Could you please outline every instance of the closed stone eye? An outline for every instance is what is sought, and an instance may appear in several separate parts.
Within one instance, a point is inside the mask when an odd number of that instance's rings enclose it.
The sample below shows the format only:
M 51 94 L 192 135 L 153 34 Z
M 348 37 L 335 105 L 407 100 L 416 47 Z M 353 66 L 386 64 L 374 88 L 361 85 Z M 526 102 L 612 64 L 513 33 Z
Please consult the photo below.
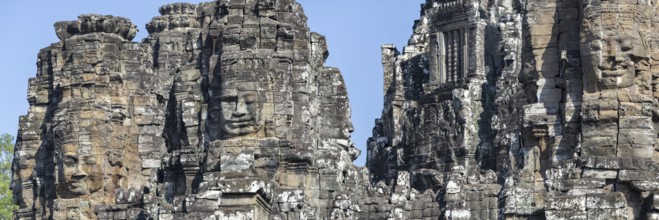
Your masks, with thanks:
M 626 40 L 622 40 L 622 42 L 620 44 L 620 49 L 623 51 L 627 51 L 633 49 L 633 45 L 631 41 L 624 39 Z

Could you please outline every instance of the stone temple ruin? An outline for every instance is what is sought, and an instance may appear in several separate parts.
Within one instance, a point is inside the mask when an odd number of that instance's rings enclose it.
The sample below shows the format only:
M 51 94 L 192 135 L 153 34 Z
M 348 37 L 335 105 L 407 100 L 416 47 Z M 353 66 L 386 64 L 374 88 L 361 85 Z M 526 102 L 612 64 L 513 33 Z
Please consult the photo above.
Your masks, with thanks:
M 13 215 L 19 219 L 465 219 L 659 219 L 659 1 L 647 0 L 426 0 L 407 46 L 400 52 L 392 45 L 382 46 L 385 105 L 369 139 L 367 167 L 357 167 L 351 163 L 361 153 L 350 140 L 352 129 L 347 92 L 338 69 L 323 66 L 328 54 L 325 37 L 309 30 L 301 5 L 292 0 L 221 0 L 196 5 L 180 3 L 161 6 L 159 15 L 146 25 L 150 36 L 139 43 L 132 41 L 138 29 L 126 18 L 92 14 L 54 24 L 60 41 L 39 51 L 37 76 L 29 80 L 29 113 L 21 118 L 13 171 L 12 190 L 20 209 Z

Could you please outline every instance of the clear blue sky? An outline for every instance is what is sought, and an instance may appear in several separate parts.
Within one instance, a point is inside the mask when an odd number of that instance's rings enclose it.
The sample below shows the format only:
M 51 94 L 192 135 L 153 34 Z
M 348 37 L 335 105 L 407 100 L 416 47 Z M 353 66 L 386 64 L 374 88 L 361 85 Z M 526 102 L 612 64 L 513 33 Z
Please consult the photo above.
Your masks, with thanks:
M 413 21 L 419 18 L 420 4 L 425 0 L 298 0 L 302 5 L 309 20 L 309 26 L 312 31 L 325 35 L 329 45 L 330 56 L 326 65 L 340 68 L 346 81 L 350 98 L 354 128 L 353 140 L 363 153 L 355 163 L 363 166 L 366 156 L 366 139 L 370 137 L 375 118 L 379 117 L 382 109 L 382 70 L 380 54 L 380 45 L 387 43 L 396 44 L 401 50 L 411 35 Z M 0 26 L 3 30 L 0 36 L 0 94 L 5 97 L 4 106 L 0 107 L 0 133 L 7 133 L 16 136 L 18 127 L 18 117 L 27 113 L 27 79 L 36 75 L 36 59 L 38 50 L 58 41 L 53 26 L 56 21 L 75 20 L 79 14 L 96 13 L 127 17 L 141 29 L 135 41 L 146 37 L 147 33 L 143 26 L 154 16 L 158 16 L 158 7 L 164 4 L 183 1 L 161 0 L 113 0 L 105 1 L 71 0 L 44 1 L 28 0 L 3 0 L 0 4 Z M 190 3 L 206 2 L 194 0 Z

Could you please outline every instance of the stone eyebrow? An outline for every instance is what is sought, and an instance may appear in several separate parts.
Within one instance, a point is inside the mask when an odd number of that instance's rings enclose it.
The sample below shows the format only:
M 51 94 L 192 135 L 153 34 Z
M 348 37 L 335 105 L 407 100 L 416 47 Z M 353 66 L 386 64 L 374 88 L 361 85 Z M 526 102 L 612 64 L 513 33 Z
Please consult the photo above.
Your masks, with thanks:
M 236 102 L 238 99 L 238 95 L 236 94 L 226 94 L 228 95 L 223 95 L 220 97 L 220 101 L 227 102 Z

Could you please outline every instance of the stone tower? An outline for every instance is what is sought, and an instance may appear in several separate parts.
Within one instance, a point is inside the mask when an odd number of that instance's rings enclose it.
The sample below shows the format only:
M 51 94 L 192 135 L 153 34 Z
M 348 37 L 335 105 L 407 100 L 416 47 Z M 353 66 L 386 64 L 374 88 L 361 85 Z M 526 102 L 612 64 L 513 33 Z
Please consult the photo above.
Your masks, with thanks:
M 300 5 L 292 0 L 225 0 L 197 5 L 182 3 L 165 5 L 160 8 L 160 15 L 146 25 L 150 35 L 140 43 L 132 42 L 137 30 L 128 19 L 102 15 L 81 15 L 77 21 L 59 22 L 54 27 L 60 40 L 39 52 L 37 77 L 30 79 L 28 98 L 31 110 L 21 120 L 14 165 L 13 190 L 20 209 L 16 214 L 16 219 L 228 219 L 313 219 L 330 217 L 335 199 L 365 185 L 362 171 L 351 164 L 360 153 L 350 141 L 352 127 L 346 90 L 339 69 L 322 66 L 328 54 L 324 36 L 309 31 Z
M 659 159 L 656 149 L 657 133 L 656 59 L 657 1 L 562 0 L 534 0 L 528 1 L 428 0 L 422 7 L 422 17 L 415 23 L 414 33 L 401 54 L 394 46 L 386 45 L 382 48 L 385 102 L 382 117 L 378 119 L 368 145 L 368 165 L 371 181 L 395 186 L 403 177 L 413 189 L 434 191 L 444 219 L 657 219 L 655 197 Z

